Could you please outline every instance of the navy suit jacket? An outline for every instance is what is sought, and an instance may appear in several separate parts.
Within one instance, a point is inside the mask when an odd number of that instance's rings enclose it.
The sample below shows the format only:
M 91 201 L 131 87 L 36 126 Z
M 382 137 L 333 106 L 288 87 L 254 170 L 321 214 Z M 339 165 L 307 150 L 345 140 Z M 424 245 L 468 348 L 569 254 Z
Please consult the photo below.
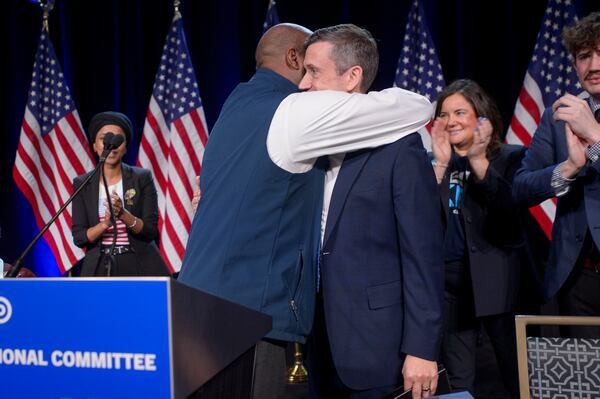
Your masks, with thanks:
M 547 268 L 544 279 L 544 295 L 547 300 L 554 296 L 565 282 L 572 270 L 581 251 L 588 228 L 596 246 L 600 249 L 600 162 L 588 163 L 578 174 L 575 181 L 571 183 L 569 192 L 557 198 L 556 214 L 552 232 L 552 240 Z M 565 134 L 565 122 L 552 120 L 552 109 L 547 109 L 544 113 L 521 166 L 517 173 L 513 185 L 513 195 L 516 201 L 528 206 L 532 206 L 556 195 L 551 185 L 552 172 L 557 165 L 569 158 Z
M 441 331 L 441 311 L 443 296 L 443 273 L 441 212 L 435 178 L 419 135 L 414 133 L 392 144 L 370 151 L 362 151 L 346 154 L 332 194 L 323 245 L 322 281 L 325 316 L 333 360 L 341 380 L 352 389 L 360 389 L 399 384 L 402 380 L 401 372 L 405 354 L 435 360 L 438 355 Z

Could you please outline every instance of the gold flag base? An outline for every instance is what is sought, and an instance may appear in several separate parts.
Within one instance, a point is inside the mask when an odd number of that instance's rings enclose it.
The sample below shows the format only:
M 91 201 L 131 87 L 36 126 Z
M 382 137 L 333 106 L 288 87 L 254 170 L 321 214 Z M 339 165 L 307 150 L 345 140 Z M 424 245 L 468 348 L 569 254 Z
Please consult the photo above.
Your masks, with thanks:
M 299 343 L 295 342 L 294 345 L 294 364 L 289 368 L 288 373 L 288 384 L 294 384 L 305 383 L 308 379 L 308 372 L 306 368 L 303 363 L 301 347 Z

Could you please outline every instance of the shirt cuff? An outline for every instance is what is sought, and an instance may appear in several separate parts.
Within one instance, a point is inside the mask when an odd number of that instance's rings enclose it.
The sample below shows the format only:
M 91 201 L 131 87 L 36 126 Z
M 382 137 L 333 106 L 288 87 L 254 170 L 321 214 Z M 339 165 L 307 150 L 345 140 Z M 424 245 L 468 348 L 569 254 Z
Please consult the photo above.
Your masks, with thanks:
M 551 186 L 554 191 L 556 196 L 559 197 L 566 194 L 570 189 L 570 183 L 574 181 L 575 179 L 566 178 L 561 174 L 560 169 L 561 164 L 558 164 L 554 169 L 552 173 L 551 182 Z
M 586 156 L 588 160 L 592 163 L 595 163 L 600 157 L 600 141 L 590 146 L 586 149 Z

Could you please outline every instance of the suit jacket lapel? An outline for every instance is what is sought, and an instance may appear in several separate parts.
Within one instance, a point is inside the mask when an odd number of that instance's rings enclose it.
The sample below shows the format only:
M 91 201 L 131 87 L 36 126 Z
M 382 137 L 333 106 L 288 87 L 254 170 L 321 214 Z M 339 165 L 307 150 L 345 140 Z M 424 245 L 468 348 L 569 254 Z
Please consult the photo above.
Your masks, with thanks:
M 346 154 L 338 175 L 335 184 L 329 206 L 323 243 L 324 248 L 335 226 L 344 207 L 345 201 L 352 186 L 370 155 L 372 151 L 364 150 Z

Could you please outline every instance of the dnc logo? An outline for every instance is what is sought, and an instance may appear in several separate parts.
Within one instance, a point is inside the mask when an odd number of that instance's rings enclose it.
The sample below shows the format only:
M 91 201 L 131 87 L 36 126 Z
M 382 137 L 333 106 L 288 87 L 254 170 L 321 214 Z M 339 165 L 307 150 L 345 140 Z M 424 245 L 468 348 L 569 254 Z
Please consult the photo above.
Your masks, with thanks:
M 12 313 L 12 307 L 10 302 L 7 298 L 3 297 L 0 296 L 0 324 L 3 324 L 9 321 L 11 317 Z

